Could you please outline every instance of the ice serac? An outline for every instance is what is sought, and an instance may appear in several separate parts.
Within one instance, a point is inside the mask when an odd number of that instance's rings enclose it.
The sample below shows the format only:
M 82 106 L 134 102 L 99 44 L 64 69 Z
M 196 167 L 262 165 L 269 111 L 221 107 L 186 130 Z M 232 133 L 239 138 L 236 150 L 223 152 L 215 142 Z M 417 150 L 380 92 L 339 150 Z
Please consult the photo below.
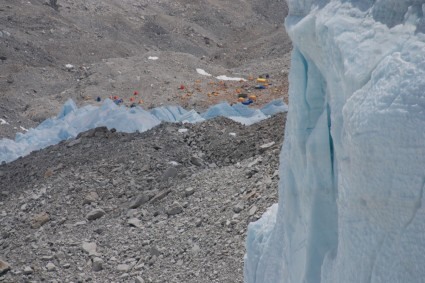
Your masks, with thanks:
M 266 220 L 250 225 L 247 240 L 247 252 L 245 260 L 245 283 L 354 283 L 423 282 L 425 275 L 425 207 L 424 203 L 425 171 L 425 36 L 422 32 L 424 23 L 425 1 L 341 0 L 328 1 L 312 0 L 288 0 L 290 11 L 285 24 L 294 44 L 290 76 L 290 103 L 281 158 L 279 193 L 279 205 L 275 216 L 268 212 L 266 219 L 276 219 L 273 229 Z

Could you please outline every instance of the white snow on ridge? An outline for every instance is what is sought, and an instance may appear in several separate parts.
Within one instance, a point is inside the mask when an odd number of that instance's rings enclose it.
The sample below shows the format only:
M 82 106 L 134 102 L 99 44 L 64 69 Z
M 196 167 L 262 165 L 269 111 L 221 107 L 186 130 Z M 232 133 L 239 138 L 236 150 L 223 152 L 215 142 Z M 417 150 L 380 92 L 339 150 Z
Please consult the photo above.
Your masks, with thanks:
M 221 75 L 216 77 L 215 78 L 219 80 L 230 81 L 246 81 L 246 79 L 237 77 L 229 77 L 225 75 Z M 197 67 L 196 71 L 198 74 L 206 76 L 213 76 L 205 71 L 205 70 L 198 68 Z
M 199 68 L 196 69 L 196 70 L 198 74 L 206 76 L 212 76 L 212 75 L 208 73 L 204 70 Z
M 250 227 L 247 238 L 247 253 L 245 261 L 245 283 L 285 283 L 289 282 L 322 283 L 349 283 L 370 282 L 375 283 L 410 282 L 421 283 L 425 277 L 425 208 L 424 202 L 425 175 L 425 36 L 415 33 L 423 24 L 421 5 L 408 8 L 408 1 L 303 1 L 289 0 L 290 13 L 286 20 L 286 27 L 294 46 L 292 57 L 289 92 L 291 103 L 288 114 L 281 160 L 279 192 L 279 207 L 276 213 L 276 224 L 270 230 L 270 221 L 262 220 Z M 407 10 L 410 16 L 402 16 Z

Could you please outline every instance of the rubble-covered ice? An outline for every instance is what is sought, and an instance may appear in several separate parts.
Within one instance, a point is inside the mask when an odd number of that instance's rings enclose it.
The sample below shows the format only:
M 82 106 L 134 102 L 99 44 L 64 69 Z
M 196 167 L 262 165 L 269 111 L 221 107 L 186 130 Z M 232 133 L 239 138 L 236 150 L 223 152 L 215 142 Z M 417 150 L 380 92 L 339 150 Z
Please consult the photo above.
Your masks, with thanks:
M 78 108 L 72 100 L 68 100 L 63 106 L 60 112 L 56 117 L 45 120 L 38 127 L 27 130 L 25 128 L 26 134 L 18 133 L 15 140 L 5 139 L 0 140 L 0 162 L 9 162 L 28 154 L 32 151 L 37 150 L 70 138 L 76 137 L 79 133 L 96 127 L 105 126 L 110 129 L 114 128 L 122 132 L 132 133 L 137 131 L 142 132 L 147 130 L 159 124 L 163 121 L 168 122 L 172 122 L 195 123 L 219 116 L 224 116 L 246 125 L 254 123 L 267 118 L 274 113 L 287 111 L 287 106 L 282 100 L 275 100 L 266 105 L 261 109 L 253 109 L 241 104 L 230 105 L 224 102 L 211 107 L 207 112 L 200 114 L 193 110 L 188 111 L 179 106 L 163 106 L 147 111 L 140 107 L 128 108 L 124 106 L 118 106 L 112 100 L 107 99 L 100 107 L 91 105 Z M 263 108 L 265 112 L 261 112 Z M 273 109 L 272 113 L 269 109 Z
M 423 199 L 425 184 L 425 37 L 423 33 L 425 1 L 313 0 L 305 1 L 289 0 L 289 15 L 286 20 L 286 28 L 294 44 L 290 76 L 290 102 L 281 157 L 279 201 L 274 228 L 270 228 L 271 215 L 250 226 L 247 238 L 247 253 L 245 261 L 245 283 L 358 283 L 425 282 L 425 207 Z

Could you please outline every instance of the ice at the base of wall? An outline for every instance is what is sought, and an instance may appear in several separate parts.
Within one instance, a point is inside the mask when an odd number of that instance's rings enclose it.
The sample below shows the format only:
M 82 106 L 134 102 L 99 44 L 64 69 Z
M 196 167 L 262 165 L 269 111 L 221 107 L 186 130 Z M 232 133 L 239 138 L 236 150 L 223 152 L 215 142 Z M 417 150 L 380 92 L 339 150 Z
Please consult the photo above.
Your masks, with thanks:
M 282 99 L 274 100 L 265 105 L 260 109 L 253 109 L 240 103 L 232 105 L 225 102 L 212 106 L 205 113 L 199 114 L 194 110 L 188 111 L 179 106 L 162 106 L 146 111 L 140 107 L 128 108 L 124 106 L 118 106 L 112 101 L 108 99 L 100 106 L 89 105 L 79 108 L 71 99 L 66 102 L 57 116 L 44 121 L 37 127 L 29 130 L 24 134 L 18 133 L 15 140 L 5 139 L 0 139 L 0 162 L 9 162 L 26 155 L 33 151 L 58 143 L 63 140 L 76 137 L 79 133 L 96 127 L 105 126 L 110 129 L 114 128 L 118 131 L 129 133 L 138 131 L 141 132 L 148 130 L 162 122 L 182 122 L 195 123 L 204 121 L 219 116 L 224 116 L 246 125 L 250 125 L 267 118 L 274 114 L 287 111 L 287 106 Z
M 284 143 L 281 155 L 279 194 L 279 207 L 276 213 L 276 223 L 271 230 L 269 224 L 262 229 L 263 220 L 249 228 L 245 264 L 245 283 L 358 283 L 425 282 L 425 206 L 423 197 L 425 186 L 425 36 L 421 32 L 425 7 L 425 0 L 419 1 L 338 1 L 290 0 L 286 27 L 294 45 L 290 76 L 290 99 Z M 260 235 L 268 242 L 251 241 Z

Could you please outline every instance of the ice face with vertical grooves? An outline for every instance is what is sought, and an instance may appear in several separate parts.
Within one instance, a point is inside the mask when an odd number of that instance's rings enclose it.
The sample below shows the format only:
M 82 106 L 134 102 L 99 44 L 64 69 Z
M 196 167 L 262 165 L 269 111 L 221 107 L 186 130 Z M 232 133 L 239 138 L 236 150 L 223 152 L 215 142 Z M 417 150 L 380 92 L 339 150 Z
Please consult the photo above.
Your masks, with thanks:
M 294 43 L 290 77 L 290 103 L 281 158 L 279 193 L 279 205 L 273 216 L 271 212 L 258 222 L 250 225 L 247 240 L 247 253 L 245 259 L 245 283 L 302 283 L 423 282 L 425 275 L 425 210 L 423 195 L 425 179 L 425 37 L 420 28 L 424 21 L 425 0 L 388 1 L 378 0 L 317 0 L 288 0 L 290 12 L 286 20 L 286 28 Z

